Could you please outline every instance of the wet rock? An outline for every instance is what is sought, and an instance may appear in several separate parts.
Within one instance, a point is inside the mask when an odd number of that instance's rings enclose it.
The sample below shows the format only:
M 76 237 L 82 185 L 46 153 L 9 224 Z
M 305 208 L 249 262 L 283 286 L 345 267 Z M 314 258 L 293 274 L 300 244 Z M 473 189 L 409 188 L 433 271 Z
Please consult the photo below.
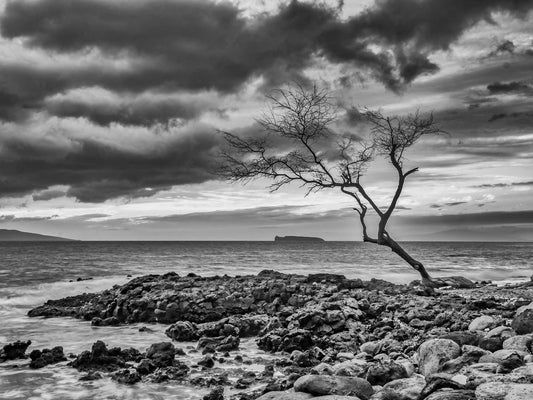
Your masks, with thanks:
M 4 346 L 0 353 L 0 362 L 8 360 L 21 359 L 26 358 L 25 354 L 26 350 L 31 344 L 31 340 L 25 341 L 20 341 L 20 340 L 13 343 L 10 343 Z
M 287 352 L 291 352 L 295 350 L 305 351 L 315 345 L 311 332 L 307 330 L 301 329 L 287 330 L 289 329 L 276 329 L 259 338 L 257 342 L 259 348 L 266 351 L 275 352 L 283 351 Z
M 91 371 L 84 375 L 78 380 L 83 381 L 92 381 L 102 379 L 104 377 L 102 373 L 95 371 Z
M 202 366 L 206 368 L 213 368 L 215 364 L 215 363 L 212 357 L 208 355 L 207 355 L 202 358 L 202 359 L 198 361 L 198 365 Z
M 418 350 L 419 358 L 419 367 L 420 373 L 427 377 L 432 374 L 439 371 L 444 363 L 458 357 L 461 352 L 459 345 L 453 341 L 448 339 L 432 339 L 423 343 Z
M 152 372 L 157 368 L 156 366 L 151 360 L 147 359 L 142 359 L 139 363 L 136 368 L 137 372 L 141 375 L 146 375 Z
M 165 334 L 172 339 L 178 341 L 193 341 L 198 340 L 199 336 L 197 325 L 188 321 L 178 321 L 165 330 Z
M 69 365 L 81 371 L 105 371 L 109 372 L 124 368 L 129 361 L 139 361 L 142 357 L 140 353 L 135 349 L 130 349 L 122 350 L 119 348 L 113 348 L 108 350 L 105 344 L 101 341 L 98 341 L 93 344 L 91 351 L 85 351 L 78 355 L 76 359 L 72 361 Z
M 314 396 L 335 395 L 356 396 L 364 400 L 368 399 L 373 393 L 373 389 L 369 382 L 364 379 L 355 377 L 334 376 L 322 375 L 304 375 L 294 382 L 294 390 L 297 392 L 303 392 L 313 394 Z
M 151 345 L 147 351 L 146 358 L 152 361 L 156 367 L 161 367 L 172 366 L 174 361 L 175 355 L 175 349 L 174 345 L 170 342 L 159 342 Z
M 117 326 L 121 323 L 117 317 L 112 316 L 112 317 L 105 318 L 103 319 L 98 317 L 94 317 L 91 321 L 91 325 L 94 326 Z
M 31 362 L 30 363 L 30 368 L 38 369 L 50 364 L 59 363 L 57 362 L 68 361 L 64 354 L 62 346 L 57 346 L 52 349 L 34 350 L 30 353 Z
M 238 350 L 240 342 L 239 337 L 231 336 L 224 337 L 223 335 L 219 337 L 202 337 L 198 342 L 197 348 L 202 350 L 206 349 L 210 349 L 222 352 Z
M 123 369 L 115 372 L 111 374 L 111 378 L 119 383 L 131 385 L 136 383 L 140 381 L 142 379 L 141 378 L 139 374 L 136 370 L 132 369 Z
M 166 367 L 158 368 L 152 373 L 147 376 L 148 380 L 155 383 L 159 383 L 169 381 L 181 381 L 185 377 L 186 377 L 190 370 L 188 366 L 182 363 L 175 361 L 173 365 Z
M 224 400 L 224 387 L 222 386 L 218 386 L 213 389 L 206 395 L 203 398 L 203 400 Z

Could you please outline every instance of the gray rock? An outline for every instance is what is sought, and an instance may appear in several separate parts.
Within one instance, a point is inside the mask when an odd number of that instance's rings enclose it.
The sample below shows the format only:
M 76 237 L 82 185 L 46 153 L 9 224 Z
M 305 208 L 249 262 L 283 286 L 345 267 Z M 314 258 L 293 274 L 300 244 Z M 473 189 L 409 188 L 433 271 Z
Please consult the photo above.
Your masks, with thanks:
M 459 345 L 454 341 L 447 339 L 432 339 L 425 342 L 420 346 L 418 351 L 419 357 L 419 369 L 420 373 L 427 377 L 428 376 L 439 371 L 443 364 L 458 357 L 461 353 Z
M 197 325 L 193 323 L 188 321 L 178 321 L 165 330 L 165 334 L 172 339 L 178 341 L 196 341 L 199 337 Z
M 425 378 L 422 375 L 416 374 L 411 377 L 412 378 L 407 378 L 395 380 L 388 383 L 383 386 L 384 390 L 389 390 L 393 392 L 397 393 L 407 399 L 412 400 L 417 400 L 422 391 L 426 384 Z
M 519 334 L 526 334 L 533 333 L 533 308 L 527 308 L 521 312 L 516 314 L 513 320 L 511 325 L 514 330 Z
M 503 400 L 529 400 L 533 399 L 533 384 L 516 384 L 511 386 L 507 394 Z
M 334 375 L 343 376 L 356 376 L 361 377 L 365 374 L 367 362 L 363 360 L 355 359 L 351 359 L 353 360 L 348 360 L 338 364 L 335 364 L 332 369 Z
M 494 328 L 485 334 L 484 338 L 491 338 L 496 337 L 501 338 L 504 340 L 508 338 L 516 335 L 516 333 L 512 327 L 503 326 L 499 326 L 495 328 Z
M 468 330 L 472 332 L 478 331 L 482 331 L 488 328 L 492 328 L 496 323 L 496 320 L 491 316 L 483 315 L 478 317 L 471 321 L 469 325 Z
M 303 392 L 312 394 L 316 396 L 333 395 L 348 395 L 360 397 L 363 400 L 368 399 L 373 393 L 373 389 L 369 382 L 364 379 L 356 377 L 335 376 L 321 375 L 305 375 L 296 380 L 294 384 L 294 390 L 297 392 Z
M 446 390 L 442 390 L 432 393 L 423 400 L 476 400 L 476 396 L 474 390 L 448 390 L 444 389 Z
M 533 341 L 533 335 L 519 335 L 508 338 L 504 341 L 502 345 L 503 349 L 518 350 L 525 352 L 530 353 L 531 345 Z
M 504 400 L 505 397 L 513 384 L 509 383 L 493 382 L 488 382 L 480 385 L 475 389 L 476 400 Z
M 379 362 L 381 363 L 374 364 L 369 367 L 366 376 L 368 382 L 373 385 L 384 385 L 389 382 L 397 379 L 408 378 L 407 373 L 404 367 L 394 362 Z
M 306 400 L 314 397 L 311 394 L 302 392 L 294 392 L 294 390 L 289 390 L 285 391 L 274 391 L 264 394 L 255 400 Z

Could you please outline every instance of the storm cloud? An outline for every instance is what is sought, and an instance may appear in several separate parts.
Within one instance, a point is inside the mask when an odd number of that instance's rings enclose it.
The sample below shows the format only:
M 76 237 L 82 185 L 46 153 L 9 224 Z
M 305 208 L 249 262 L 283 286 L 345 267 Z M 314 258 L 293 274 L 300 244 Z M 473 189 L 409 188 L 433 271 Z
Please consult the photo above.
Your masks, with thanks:
M 196 125 L 176 128 L 160 132 L 141 128 L 125 128 L 115 127 L 115 141 L 106 140 L 107 131 L 94 125 L 71 122 L 71 125 L 58 123 L 43 127 L 45 132 L 31 130 L 23 134 L 8 131 L 6 125 L 0 143 L 0 168 L 2 172 L 0 196 L 18 196 L 37 191 L 34 200 L 44 200 L 58 197 L 60 193 L 46 189 L 55 185 L 65 185 L 69 187 L 63 194 L 85 202 L 99 202 L 118 197 L 145 197 L 175 185 L 203 182 L 211 178 L 219 138 L 208 126 Z
M 237 96 L 252 80 L 262 78 L 261 90 L 291 81 L 310 82 L 306 72 L 322 61 L 348 71 L 345 75 L 370 77 L 398 94 L 421 76 L 435 73 L 441 68 L 432 56 L 436 52 L 449 49 L 466 31 L 482 21 L 493 23 L 493 13 L 503 12 L 522 19 L 533 7 L 531 0 L 379 0 L 359 14 L 343 17 L 341 8 L 318 2 L 288 1 L 272 12 L 247 14 L 236 4 L 226 1 L 196 0 L 8 0 L 0 18 L 1 39 L 25 57 L 6 57 L 0 61 L 0 116 L 3 132 L 0 138 L 0 197 L 33 194 L 36 201 L 47 201 L 63 194 L 84 202 L 100 202 L 111 198 L 147 196 L 175 185 L 204 182 L 210 179 L 220 141 L 213 127 L 199 121 L 206 113 L 222 111 L 230 96 Z M 67 186 L 64 192 L 50 188 L 58 185 Z M 358 116 L 351 112 L 350 121 L 356 124 Z

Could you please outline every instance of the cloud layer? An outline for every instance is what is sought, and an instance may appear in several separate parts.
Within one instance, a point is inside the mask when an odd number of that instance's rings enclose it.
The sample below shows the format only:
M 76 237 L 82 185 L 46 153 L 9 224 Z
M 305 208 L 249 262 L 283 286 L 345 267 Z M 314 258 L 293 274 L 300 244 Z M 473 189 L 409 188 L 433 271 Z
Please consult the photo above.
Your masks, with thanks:
M 403 93 L 422 76 L 436 74 L 442 67 L 436 54 L 448 50 L 467 32 L 482 22 L 495 25 L 495 14 L 519 20 L 527 18 L 533 6 L 531 0 L 379 0 L 357 15 L 344 16 L 340 6 L 316 2 L 288 1 L 272 12 L 244 13 L 240 6 L 228 1 L 195 0 L 8 0 L 0 18 L 1 47 L 6 55 L 0 62 L 0 196 L 18 196 L 32 194 L 36 201 L 50 200 L 65 195 L 83 202 L 100 202 L 114 198 L 147 196 L 175 185 L 204 182 L 210 179 L 220 139 L 207 117 L 213 114 L 222 121 L 227 110 L 256 100 L 257 92 L 292 81 L 310 82 L 313 78 L 312 70 L 324 65 L 340 74 L 339 81 L 357 74 L 372 84 L 376 81 L 393 93 Z M 527 126 L 530 122 L 529 109 L 518 109 L 505 96 L 531 97 L 532 83 L 523 79 L 483 81 L 482 88 L 462 99 L 469 110 L 445 110 L 441 115 L 452 122 L 468 111 L 468 121 L 492 121 L 496 129 L 501 121 Z M 472 157 L 495 157 L 501 143 L 481 145 L 466 139 L 455 150 L 460 154 Z M 503 40 L 491 57 L 515 55 L 524 48 L 509 40 Z M 501 158 L 510 158 L 523 150 L 512 144 L 502 153 Z M 357 125 L 357 114 L 352 112 L 347 118 Z M 66 187 L 64 191 L 53 188 L 59 185 Z M 522 62 L 524 71 L 531 64 Z

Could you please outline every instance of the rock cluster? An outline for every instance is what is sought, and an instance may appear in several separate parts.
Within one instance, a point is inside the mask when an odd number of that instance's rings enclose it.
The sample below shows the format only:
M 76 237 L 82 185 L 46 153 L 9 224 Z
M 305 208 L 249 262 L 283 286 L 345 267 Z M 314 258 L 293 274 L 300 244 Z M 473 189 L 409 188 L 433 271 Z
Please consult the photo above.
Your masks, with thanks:
M 193 275 L 181 277 L 175 274 L 149 275 L 95 295 L 85 295 L 49 302 L 31 311 L 29 316 L 50 316 L 67 315 L 94 321 L 93 325 L 110 325 L 134 322 L 159 322 L 169 324 L 165 334 L 175 342 L 196 342 L 196 348 L 177 360 L 178 351 L 171 342 L 154 343 L 144 354 L 134 350 L 109 349 L 101 342 L 94 343 L 92 350 L 81 354 L 70 365 L 88 373 L 84 378 L 91 379 L 99 373 L 110 373 L 113 379 L 129 384 L 144 380 L 155 382 L 176 380 L 187 384 L 216 387 L 206 398 L 220 399 L 224 397 L 224 386 L 245 391 L 231 398 L 246 400 L 257 398 L 264 400 L 302 399 L 313 398 L 327 400 L 440 400 L 445 399 L 510 400 L 531 399 L 533 380 L 533 291 L 528 288 L 519 290 L 472 285 L 461 279 L 446 280 L 466 289 L 441 289 L 434 291 L 418 286 L 401 286 L 375 280 L 368 282 L 347 279 L 338 275 L 319 274 L 310 276 L 288 275 L 267 271 L 256 276 L 203 278 Z M 275 359 L 249 361 L 265 365 L 262 373 L 245 369 L 245 358 L 237 353 L 242 339 L 255 337 L 258 348 L 277 355 Z M 232 377 L 223 365 L 231 365 Z M 193 359 L 195 351 L 201 358 Z

